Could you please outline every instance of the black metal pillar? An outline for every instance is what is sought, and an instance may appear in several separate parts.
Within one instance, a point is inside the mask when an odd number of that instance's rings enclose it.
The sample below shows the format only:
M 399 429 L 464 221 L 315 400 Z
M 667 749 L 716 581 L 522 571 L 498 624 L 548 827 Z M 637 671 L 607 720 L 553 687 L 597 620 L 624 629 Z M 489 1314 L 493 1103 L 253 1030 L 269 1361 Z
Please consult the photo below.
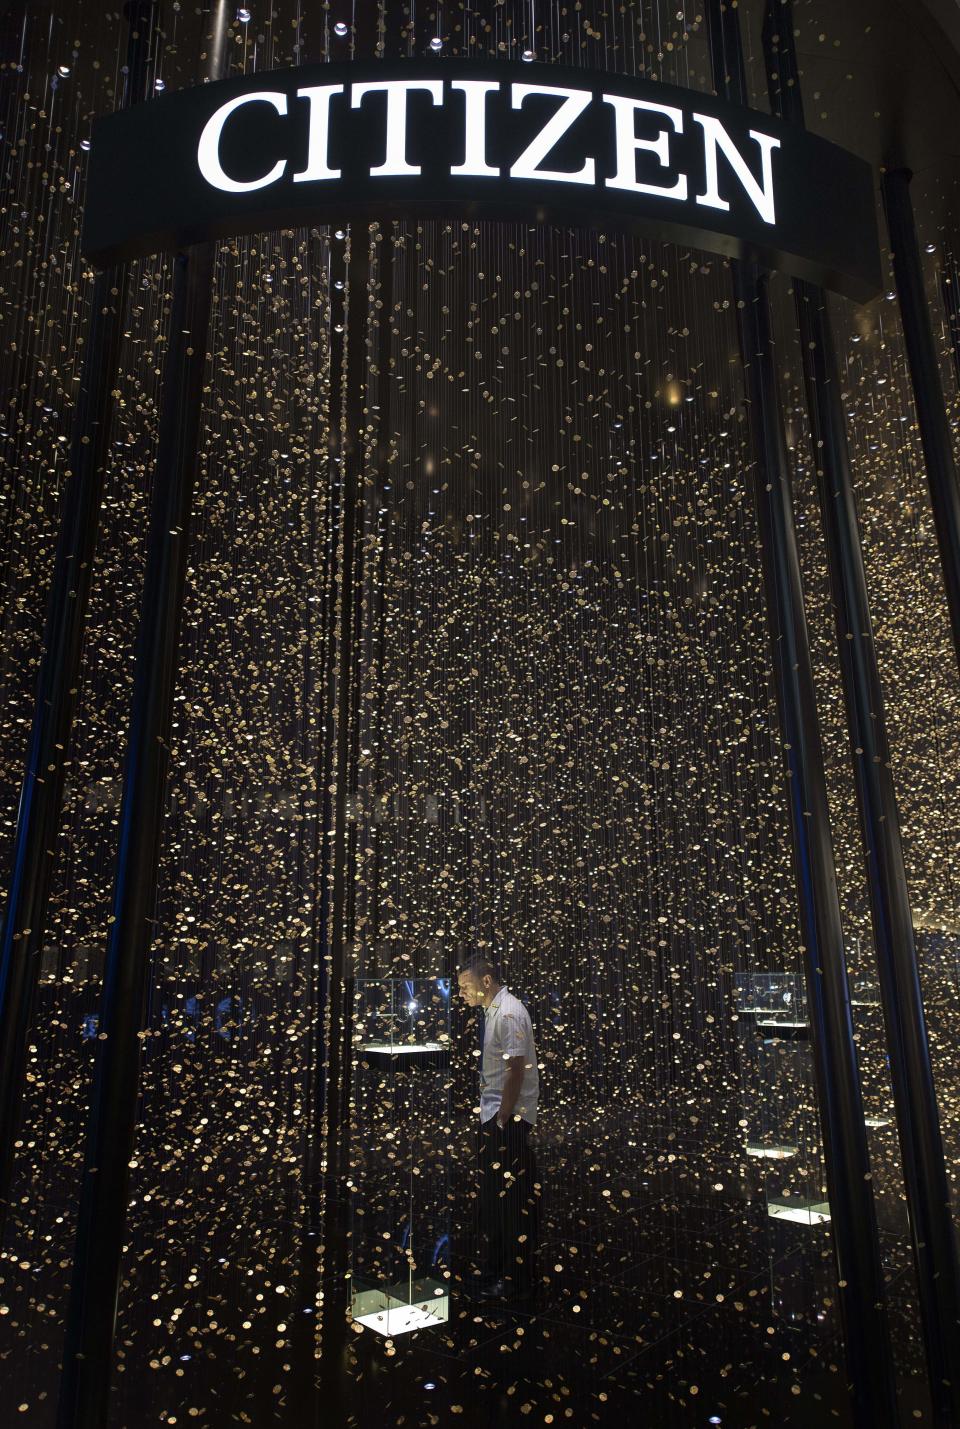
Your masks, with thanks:
M 881 684 L 871 621 L 833 335 L 823 290 L 806 281 L 793 281 L 816 469 L 872 914 L 873 929 L 917 1279 L 934 1422 L 941 1429 L 960 1424 L 960 1272 L 922 996 L 888 742 Z M 794 38 L 791 0 L 768 0 L 764 28 L 771 106 L 780 117 L 803 127 L 804 118 Z
M 83 1173 L 58 1413 L 58 1429 L 104 1429 L 107 1419 L 131 1155 L 134 1147 L 139 1089 L 140 1033 L 143 1027 L 172 716 L 211 299 L 214 246 L 202 244 L 175 258 L 169 345 L 165 362 L 155 483 L 150 518 L 145 584 L 137 640 L 132 704 L 123 781 L 117 861 Z M 206 79 L 221 77 L 210 65 L 225 62 L 224 38 L 231 12 L 229 0 L 215 0 L 209 18 Z
M 881 179 L 896 287 L 929 486 L 955 654 L 960 663 L 960 484 L 954 459 L 935 346 L 925 296 L 922 269 L 909 190 L 911 171 L 904 166 L 887 167 Z
M 814 1066 L 846 1356 L 854 1420 L 859 1429 L 897 1425 L 897 1409 L 885 1305 L 885 1293 L 844 953 L 843 932 L 829 822 L 826 782 L 792 506 L 790 476 L 775 363 L 766 275 L 751 261 L 732 262 L 741 351 L 755 457 L 754 481 L 777 701 L 787 766 L 787 783 Z M 706 11 L 716 92 L 732 102 L 748 103 L 737 11 L 718 0 L 709 0 Z
M 12 855 L 11 877 L 0 945 L 0 1234 L 8 1211 L 15 1139 L 20 1117 L 26 1046 L 38 979 L 57 842 L 99 522 L 105 468 L 108 460 L 112 397 L 122 336 L 125 269 L 112 267 L 99 273 L 94 281 L 82 372 L 72 428 L 68 476 L 50 587 L 35 706 Z M 158 0 L 131 0 L 123 9 L 128 22 L 127 74 L 122 109 L 145 99 L 151 91 L 156 50 Z

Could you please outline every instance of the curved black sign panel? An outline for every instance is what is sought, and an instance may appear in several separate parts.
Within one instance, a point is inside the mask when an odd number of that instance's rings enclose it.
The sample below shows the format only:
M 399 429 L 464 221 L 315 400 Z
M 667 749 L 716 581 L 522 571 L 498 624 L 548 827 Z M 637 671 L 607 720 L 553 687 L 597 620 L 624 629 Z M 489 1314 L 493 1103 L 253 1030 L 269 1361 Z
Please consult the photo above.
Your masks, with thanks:
M 759 113 L 693 91 L 617 75 L 547 65 L 437 61 L 312 66 L 259 73 L 172 93 L 98 121 L 94 126 L 82 244 L 84 254 L 98 265 L 218 237 L 314 223 L 342 223 L 351 219 L 430 216 L 544 221 L 639 232 L 733 256 L 752 257 L 863 301 L 875 295 L 881 284 L 872 174 L 867 164 L 820 138 Z

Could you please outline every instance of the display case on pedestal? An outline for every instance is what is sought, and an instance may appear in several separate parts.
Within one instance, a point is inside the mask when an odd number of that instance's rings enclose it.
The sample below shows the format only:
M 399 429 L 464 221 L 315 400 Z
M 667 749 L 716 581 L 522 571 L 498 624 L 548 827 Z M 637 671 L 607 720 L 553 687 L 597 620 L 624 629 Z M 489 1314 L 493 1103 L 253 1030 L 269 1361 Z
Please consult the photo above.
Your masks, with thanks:
M 354 1140 L 350 1178 L 352 1311 L 354 1320 L 389 1337 L 445 1322 L 449 1314 L 449 1158 L 447 1150 L 451 1128 L 450 1087 L 450 980 L 434 978 L 358 978 L 356 984 L 354 1036 Z

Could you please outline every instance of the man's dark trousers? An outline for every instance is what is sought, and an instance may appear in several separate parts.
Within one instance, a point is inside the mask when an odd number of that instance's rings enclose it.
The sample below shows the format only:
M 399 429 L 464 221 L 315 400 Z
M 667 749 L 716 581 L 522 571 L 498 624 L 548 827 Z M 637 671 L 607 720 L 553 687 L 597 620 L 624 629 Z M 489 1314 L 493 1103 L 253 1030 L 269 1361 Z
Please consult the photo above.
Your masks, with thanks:
M 535 1259 L 539 1238 L 540 1196 L 535 1158 L 530 1138 L 531 1125 L 522 1119 L 511 1118 L 503 1129 L 498 1126 L 496 1117 L 491 1117 L 479 1129 L 479 1214 L 483 1274 L 491 1280 L 505 1280 L 508 1291 L 524 1296 L 532 1290 L 535 1278 Z

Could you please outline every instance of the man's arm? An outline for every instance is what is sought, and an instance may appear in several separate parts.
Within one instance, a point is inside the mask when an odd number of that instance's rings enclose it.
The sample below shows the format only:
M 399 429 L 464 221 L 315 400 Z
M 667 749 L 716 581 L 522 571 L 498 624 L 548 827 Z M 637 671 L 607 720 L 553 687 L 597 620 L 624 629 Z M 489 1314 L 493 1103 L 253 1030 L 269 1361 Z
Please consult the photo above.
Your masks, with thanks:
M 507 1058 L 507 1073 L 501 1097 L 501 1103 L 497 1118 L 498 1123 L 502 1128 L 513 1115 L 515 1106 L 521 1090 L 526 1063 L 525 1057 L 521 1055 Z

